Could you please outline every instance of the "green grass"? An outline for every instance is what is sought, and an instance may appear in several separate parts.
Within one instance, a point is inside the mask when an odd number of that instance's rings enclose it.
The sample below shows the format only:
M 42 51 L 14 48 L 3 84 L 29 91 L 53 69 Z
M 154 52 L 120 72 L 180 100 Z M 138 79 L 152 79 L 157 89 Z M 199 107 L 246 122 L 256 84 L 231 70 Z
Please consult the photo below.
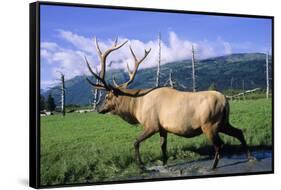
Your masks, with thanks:
M 127 179 L 134 176 L 143 176 L 147 174 L 139 169 L 134 161 L 134 155 L 133 142 L 135 138 L 142 130 L 141 126 L 136 127 L 128 124 L 116 116 L 93 113 L 80 114 L 76 113 L 70 113 L 64 119 L 61 115 L 57 115 L 46 117 L 41 117 L 41 185 L 48 185 L 91 182 L 118 180 Z M 235 126 L 243 130 L 249 145 L 254 146 L 271 146 L 271 101 L 263 99 L 251 100 L 231 102 L 231 123 Z M 209 143 L 206 138 L 202 135 L 198 137 L 188 139 L 170 134 L 168 136 L 168 152 L 169 158 L 168 163 L 200 159 L 206 156 L 201 154 L 197 149 L 206 147 Z M 141 156 L 146 165 L 154 165 L 161 164 L 161 154 L 159 142 L 159 135 L 157 134 L 146 140 L 141 146 Z M 230 144 L 240 144 L 237 140 L 227 136 L 221 135 L 225 143 Z

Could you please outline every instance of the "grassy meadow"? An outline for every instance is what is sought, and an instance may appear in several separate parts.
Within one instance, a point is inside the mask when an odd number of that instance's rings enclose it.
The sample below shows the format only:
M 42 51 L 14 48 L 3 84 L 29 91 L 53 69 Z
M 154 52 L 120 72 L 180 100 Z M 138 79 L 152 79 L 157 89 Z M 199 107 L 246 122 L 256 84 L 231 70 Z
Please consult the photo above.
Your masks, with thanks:
M 91 112 L 82 114 L 76 113 L 67 114 L 64 118 L 60 115 L 55 115 L 41 118 L 41 185 L 69 184 L 91 182 L 124 180 L 134 176 L 144 176 L 147 174 L 138 168 L 134 161 L 134 152 L 133 143 L 138 134 L 142 131 L 142 126 L 133 126 L 127 123 L 118 117 L 109 114 L 103 115 Z M 253 147 L 271 146 L 272 138 L 271 101 L 264 99 L 259 99 L 255 100 L 235 101 L 230 102 L 230 120 L 233 125 L 243 130 L 248 144 Z M 169 158 L 168 163 L 195 160 L 211 156 L 206 154 L 202 154 L 199 150 L 208 147 L 209 143 L 204 135 L 189 139 L 168 134 L 168 154 Z M 146 140 L 141 146 L 141 155 L 143 160 L 146 165 L 158 165 L 162 164 L 161 159 L 160 139 L 158 133 L 152 137 Z M 240 143 L 236 139 L 220 134 L 226 144 L 238 145 Z M 212 149 L 209 153 L 213 154 Z

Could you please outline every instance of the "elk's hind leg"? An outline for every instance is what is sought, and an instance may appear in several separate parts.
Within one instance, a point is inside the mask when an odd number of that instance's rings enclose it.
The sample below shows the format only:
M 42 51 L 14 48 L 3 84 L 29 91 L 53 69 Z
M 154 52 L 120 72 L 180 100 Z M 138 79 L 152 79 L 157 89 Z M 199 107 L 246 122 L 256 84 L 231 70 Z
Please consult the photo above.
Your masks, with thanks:
M 139 165 L 143 165 L 143 163 L 141 159 L 139 150 L 140 144 L 140 143 L 154 134 L 155 134 L 156 131 L 154 129 L 148 128 L 144 130 L 136 139 L 134 143 L 135 153 L 135 158 Z
M 222 148 L 223 144 L 223 142 L 219 136 L 218 133 L 217 134 L 216 132 L 212 138 L 212 142 L 214 146 L 215 151 L 215 155 L 212 167 L 212 169 L 215 169 L 217 167 L 219 159 L 220 159 L 221 155 Z
M 220 129 L 220 133 L 221 132 L 228 135 L 238 139 L 241 143 L 241 144 L 243 147 L 246 153 L 247 157 L 249 160 L 253 160 L 255 159 L 251 154 L 249 150 L 243 134 L 242 130 L 239 129 L 234 127 L 230 124 L 229 123 L 225 126 L 227 127 L 223 127 Z
M 163 165 L 166 165 L 168 157 L 167 156 L 167 132 L 163 130 L 160 130 L 160 141 L 162 153 L 163 163 Z
M 223 147 L 223 142 L 219 136 L 218 132 L 217 132 L 216 128 L 215 128 L 211 125 L 209 126 L 202 127 L 202 130 L 209 140 L 210 140 L 214 147 L 215 151 L 215 155 L 212 167 L 212 169 L 215 169 L 217 166 L 221 155 L 222 145 Z

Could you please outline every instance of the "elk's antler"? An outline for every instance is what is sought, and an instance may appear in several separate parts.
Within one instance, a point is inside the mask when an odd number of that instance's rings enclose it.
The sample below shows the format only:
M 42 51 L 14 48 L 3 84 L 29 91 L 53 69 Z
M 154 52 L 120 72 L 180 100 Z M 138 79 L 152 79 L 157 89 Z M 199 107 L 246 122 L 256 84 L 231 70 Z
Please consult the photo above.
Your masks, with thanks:
M 135 66 L 133 71 L 131 73 L 129 66 L 127 62 L 127 68 L 129 76 L 129 80 L 126 82 L 120 85 L 117 84 L 115 80 L 115 78 L 113 78 L 113 82 L 115 86 L 115 87 L 120 88 L 120 87 L 125 88 L 127 88 L 133 81 L 137 72 L 139 66 L 142 61 L 143 63 L 143 61 L 147 56 L 150 53 L 151 49 L 151 47 L 148 51 L 146 50 L 145 50 L 143 58 L 139 60 L 137 58 L 130 45 L 130 51 L 134 59 L 134 64 Z
M 119 49 L 120 48 L 128 42 L 127 40 L 124 42 L 118 45 L 117 42 L 118 42 L 118 38 L 117 37 L 113 45 L 103 53 L 102 52 L 99 46 L 97 38 L 95 38 L 95 41 L 97 52 L 99 56 L 101 67 L 99 74 L 95 73 L 92 69 L 86 57 L 85 56 L 85 61 L 90 72 L 100 83 L 96 84 L 93 82 L 88 78 L 86 78 L 89 83 L 97 88 L 102 89 L 109 90 L 111 89 L 109 85 L 107 85 L 106 81 L 105 81 L 106 65 L 106 60 L 108 55 L 112 52 Z

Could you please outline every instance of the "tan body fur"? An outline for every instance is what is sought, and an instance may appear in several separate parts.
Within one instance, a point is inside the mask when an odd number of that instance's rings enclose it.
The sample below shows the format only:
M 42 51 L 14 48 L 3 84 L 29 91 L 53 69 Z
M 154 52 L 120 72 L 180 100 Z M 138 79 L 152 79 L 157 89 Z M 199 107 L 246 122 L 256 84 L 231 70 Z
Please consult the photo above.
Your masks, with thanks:
M 131 124 L 133 120 L 143 125 L 144 129 L 151 128 L 157 133 L 161 128 L 168 132 L 181 136 L 188 137 L 192 137 L 201 134 L 206 124 L 218 125 L 221 122 L 224 109 L 227 103 L 225 96 L 218 92 L 214 91 L 207 91 L 192 93 L 178 91 L 167 87 L 153 90 L 143 96 L 138 97 L 128 96 L 120 97 L 120 103 L 119 101 L 115 114 L 119 115 Z M 135 91 L 142 95 L 142 91 L 132 90 L 125 89 L 125 92 L 134 95 Z M 132 118 L 124 117 L 123 115 L 129 116 L 129 113 Z M 213 131 L 218 129 L 209 129 Z
M 140 123 L 144 128 L 144 131 L 137 138 L 135 143 L 136 153 L 136 159 L 142 164 L 139 154 L 139 144 L 147 138 L 158 132 L 160 133 L 161 142 L 161 146 L 163 154 L 163 162 L 166 163 L 167 159 L 166 147 L 167 145 L 167 133 L 172 133 L 176 135 L 189 138 L 197 136 L 204 133 L 210 141 L 214 145 L 216 152 L 213 168 L 215 168 L 218 162 L 220 151 L 223 143 L 218 134 L 220 132 L 227 134 L 236 138 L 242 143 L 243 147 L 247 150 L 247 146 L 242 131 L 239 129 L 235 128 L 229 124 L 229 107 L 228 102 L 225 96 L 219 92 L 215 91 L 187 92 L 180 91 L 170 88 L 164 87 L 162 88 L 137 90 L 133 89 L 124 89 L 120 88 L 115 92 L 111 92 L 107 95 L 105 105 L 104 103 L 103 108 L 112 113 L 118 115 L 129 123 L 134 124 Z

